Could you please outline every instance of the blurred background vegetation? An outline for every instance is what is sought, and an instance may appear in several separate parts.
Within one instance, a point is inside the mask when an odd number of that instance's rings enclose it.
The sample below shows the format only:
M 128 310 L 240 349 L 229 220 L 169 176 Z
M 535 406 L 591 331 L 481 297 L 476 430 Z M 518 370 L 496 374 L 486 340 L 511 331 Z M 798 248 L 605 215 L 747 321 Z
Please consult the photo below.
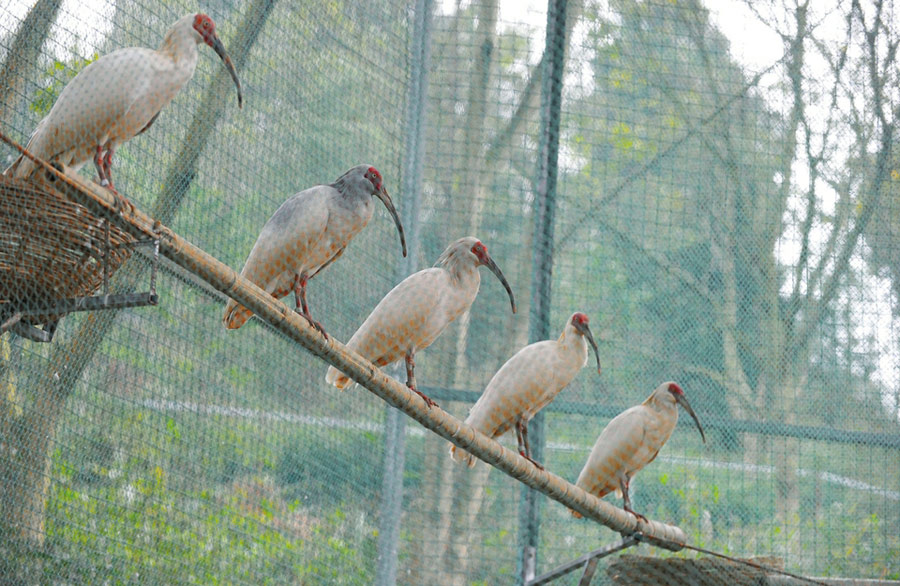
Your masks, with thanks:
M 731 554 L 782 556 L 788 569 L 810 575 L 900 579 L 900 363 L 898 359 L 900 273 L 900 167 L 892 150 L 898 116 L 897 13 L 889 0 L 843 3 L 572 0 L 568 3 L 550 326 L 557 333 L 574 310 L 587 312 L 600 346 L 603 375 L 586 368 L 547 410 L 545 466 L 573 481 L 607 420 L 642 399 L 662 380 L 679 380 L 710 434 L 704 447 L 689 430 L 678 430 L 660 456 L 634 483 L 636 510 L 684 528 L 692 543 Z M 325 364 L 256 320 L 234 333 L 220 326 L 224 298 L 178 270 L 166 268 L 159 284 L 159 307 L 66 316 L 53 344 L 37 344 L 6 334 L 0 340 L 0 574 L 25 583 L 370 584 L 375 582 L 384 474 L 403 474 L 397 582 L 499 584 L 515 581 L 519 485 L 481 464 L 470 472 L 450 463 L 446 443 L 409 424 L 403 470 L 384 465 L 384 405 L 359 387 L 340 393 L 324 384 Z M 546 5 L 493 0 L 397 2 L 237 0 L 203 5 L 239 68 L 246 105 L 235 108 L 233 91 L 209 92 L 222 64 L 203 47 L 196 76 L 146 133 L 116 151 L 116 184 L 122 194 L 210 253 L 239 270 L 266 218 L 290 195 L 367 161 L 380 169 L 400 211 L 415 201 L 413 270 L 430 266 L 449 241 L 470 233 L 484 241 L 514 287 L 521 311 L 511 318 L 502 289 L 487 278 L 471 311 L 417 358 L 419 380 L 442 405 L 461 417 L 496 369 L 527 341 Z M 23 143 L 68 80 L 98 56 L 124 46 L 157 47 L 170 24 L 198 6 L 178 0 L 151 2 L 43 0 L 0 5 L 0 124 Z M 309 301 L 331 335 L 345 341 L 404 271 L 391 220 L 381 209 L 340 260 L 310 283 Z M 616 535 L 549 502 L 541 508 L 539 573 L 613 540 Z M 143 262 L 137 256 L 117 274 L 116 288 L 145 287 Z M 415 193 L 402 191 L 411 157 L 421 155 L 422 181 Z M 425 126 L 419 155 L 408 149 L 416 119 Z M 427 98 L 418 114 L 409 89 L 425 80 Z M 425 37 L 431 54 L 423 69 L 412 49 Z M 415 22 L 425 8 L 431 28 L 427 36 Z M 197 122 L 212 129 L 207 138 L 191 132 Z

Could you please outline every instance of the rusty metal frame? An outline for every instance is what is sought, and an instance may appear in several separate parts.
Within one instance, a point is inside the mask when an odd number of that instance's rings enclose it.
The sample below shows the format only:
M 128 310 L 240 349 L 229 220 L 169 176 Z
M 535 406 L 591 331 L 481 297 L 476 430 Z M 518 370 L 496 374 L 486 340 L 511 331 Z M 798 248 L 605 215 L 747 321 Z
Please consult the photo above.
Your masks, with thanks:
M 533 579 L 526 582 L 524 586 L 542 586 L 583 567 L 584 571 L 579 582 L 579 586 L 589 586 L 596 570 L 597 564 L 600 559 L 628 548 L 639 543 L 638 535 L 629 535 L 614 543 L 594 550 Z
M 28 303 L 6 304 L 2 312 L 3 320 L 0 324 L 0 335 L 9 330 L 24 338 L 37 342 L 47 343 L 51 342 L 58 326 L 59 318 L 38 326 L 21 321 L 26 317 L 38 315 L 62 315 L 75 312 L 148 306 L 157 306 L 159 298 L 156 289 L 160 245 L 158 237 L 145 238 L 123 245 L 134 247 L 153 245 L 149 291 L 140 293 L 109 294 L 109 281 L 110 273 L 108 260 L 110 247 L 109 232 L 109 218 L 105 222 L 105 246 L 103 257 L 103 293 L 99 295 L 67 298 L 32 304 Z

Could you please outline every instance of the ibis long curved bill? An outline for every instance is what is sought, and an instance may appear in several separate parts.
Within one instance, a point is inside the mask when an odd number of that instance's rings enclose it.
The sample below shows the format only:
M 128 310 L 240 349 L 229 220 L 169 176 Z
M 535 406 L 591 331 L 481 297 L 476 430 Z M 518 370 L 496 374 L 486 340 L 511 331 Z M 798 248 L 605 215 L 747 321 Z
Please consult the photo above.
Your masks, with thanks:
M 405 240 L 404 230 L 401 221 L 392 201 L 386 189 L 382 186 L 374 195 L 379 198 L 392 216 L 394 220 L 399 233 L 402 247 L 402 253 L 403 257 L 407 257 L 407 248 Z
M 498 278 L 508 294 L 511 304 L 512 313 L 517 313 L 517 307 L 512 289 L 498 265 L 493 260 L 491 257 L 487 256 L 483 261 L 483 264 Z
M 698 418 L 690 405 L 684 394 L 676 394 L 674 395 L 676 402 L 684 408 L 694 421 L 701 435 L 702 440 L 705 444 L 705 434 L 701 425 Z
M 587 321 L 577 321 L 573 323 L 574 327 L 585 337 L 592 347 L 595 354 L 597 365 L 597 371 L 599 375 L 601 372 L 601 367 L 598 347 L 593 337 Z
M 217 35 L 214 35 L 209 43 L 212 48 L 222 60 L 228 72 L 231 76 L 235 84 L 237 89 L 239 108 L 242 108 L 242 87 L 233 63 L 227 53 L 223 44 Z

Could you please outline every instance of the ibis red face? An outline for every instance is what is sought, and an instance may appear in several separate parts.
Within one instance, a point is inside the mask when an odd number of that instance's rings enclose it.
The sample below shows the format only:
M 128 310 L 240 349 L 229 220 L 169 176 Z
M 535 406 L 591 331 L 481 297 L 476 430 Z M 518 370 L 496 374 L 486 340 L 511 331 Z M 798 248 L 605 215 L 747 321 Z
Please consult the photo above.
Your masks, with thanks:
M 674 397 L 676 402 L 684 408 L 692 418 L 701 434 L 703 442 L 705 443 L 705 434 L 697 416 L 691 407 L 682 389 L 678 384 L 673 382 L 669 384 L 668 390 Z
M 215 30 L 215 24 L 210 17 L 204 14 L 197 14 L 194 19 L 193 27 L 207 44 L 219 55 L 237 87 L 239 108 L 242 108 L 242 90 L 240 82 L 233 64 Z
M 402 253 L 403 257 L 407 257 L 407 249 L 403 227 L 401 221 L 389 195 L 383 184 L 382 176 L 377 169 L 373 167 L 369 167 L 364 176 L 372 183 L 375 196 L 381 200 L 393 218 L 397 227 L 401 239 Z
M 571 322 L 573 326 L 579 333 L 585 337 L 592 347 L 596 357 L 598 374 L 602 373 L 600 364 L 598 348 L 588 324 L 589 320 L 585 313 L 577 312 L 572 317 Z
M 479 241 L 472 246 L 471 251 L 479 261 L 479 264 L 488 267 L 497 277 L 506 290 L 510 299 L 512 312 L 517 313 L 516 304 L 513 293 L 509 284 L 502 272 L 490 256 L 485 245 Z

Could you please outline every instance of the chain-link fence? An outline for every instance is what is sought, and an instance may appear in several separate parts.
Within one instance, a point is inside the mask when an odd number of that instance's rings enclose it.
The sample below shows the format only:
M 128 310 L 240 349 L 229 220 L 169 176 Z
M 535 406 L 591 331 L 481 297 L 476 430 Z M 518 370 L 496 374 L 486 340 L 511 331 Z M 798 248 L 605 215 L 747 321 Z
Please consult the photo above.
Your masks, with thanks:
M 664 381 L 678 381 L 705 431 L 704 444 L 687 413 L 655 458 L 629 484 L 634 511 L 682 529 L 690 549 L 676 553 L 646 545 L 601 559 L 593 583 L 754 583 L 772 572 L 696 553 L 701 548 L 804 576 L 900 579 L 900 375 L 897 320 L 900 174 L 892 149 L 898 116 L 897 14 L 892 2 L 777 4 L 649 1 L 312 2 L 144 3 L 36 1 L 0 5 L 0 132 L 85 181 L 114 181 L 118 206 L 137 208 L 236 270 L 266 257 L 243 275 L 293 308 L 305 291 L 310 315 L 330 336 L 407 381 L 404 356 L 412 346 L 417 389 L 463 420 L 499 369 L 528 343 L 565 336 L 576 360 L 547 358 L 566 344 L 538 348 L 505 376 L 557 395 L 527 427 L 531 455 L 551 472 L 574 484 L 606 424 L 629 407 L 639 405 Z M 0 532 L 0 577 L 11 583 L 519 584 L 622 538 L 480 462 L 472 469 L 451 460 L 448 443 L 358 386 L 339 391 L 325 381 L 328 365 L 261 318 L 232 331 L 222 324 L 228 297 L 191 271 L 154 257 L 154 245 L 69 200 L 52 173 L 5 147 L 0 198 Z M 435 264 L 448 245 L 467 234 L 479 237 L 487 253 L 470 242 L 439 269 L 404 282 L 362 328 L 381 299 L 407 276 Z M 541 401 L 523 390 L 522 402 L 500 403 L 484 420 L 526 411 Z M 386 187 L 397 209 L 409 254 L 403 258 L 392 216 L 382 207 Z M 649 402 L 637 413 L 670 424 L 672 403 Z M 518 312 L 488 266 L 473 281 L 488 254 L 510 284 Z M 603 368 L 599 375 L 585 330 L 573 313 L 586 313 Z M 637 444 L 652 454 L 665 440 L 648 431 Z M 518 434 L 513 420 L 500 442 L 515 449 Z M 581 567 L 553 583 L 580 583 Z M 142 95 L 139 115 L 121 104 Z M 295 192 L 311 190 L 274 214 Z

